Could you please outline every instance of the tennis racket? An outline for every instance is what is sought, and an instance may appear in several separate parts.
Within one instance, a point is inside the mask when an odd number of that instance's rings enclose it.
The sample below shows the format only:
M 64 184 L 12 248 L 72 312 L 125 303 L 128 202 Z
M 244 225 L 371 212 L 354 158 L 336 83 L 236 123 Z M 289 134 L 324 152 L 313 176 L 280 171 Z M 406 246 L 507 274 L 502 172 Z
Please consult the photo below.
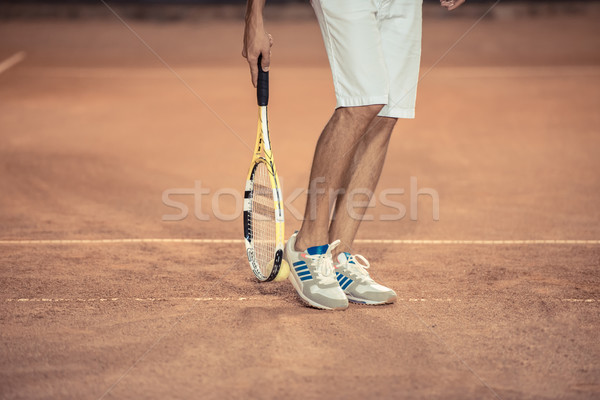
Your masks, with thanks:
M 244 231 L 246 250 L 249 263 L 252 270 L 259 281 L 285 280 L 289 273 L 289 267 L 283 259 L 284 233 L 284 215 L 282 197 L 273 157 L 269 135 L 267 109 L 269 94 L 269 77 L 268 72 L 263 71 L 261 65 L 262 56 L 259 56 L 258 65 L 257 99 L 258 103 L 258 125 L 256 142 L 254 152 L 245 187 L 244 204 Z

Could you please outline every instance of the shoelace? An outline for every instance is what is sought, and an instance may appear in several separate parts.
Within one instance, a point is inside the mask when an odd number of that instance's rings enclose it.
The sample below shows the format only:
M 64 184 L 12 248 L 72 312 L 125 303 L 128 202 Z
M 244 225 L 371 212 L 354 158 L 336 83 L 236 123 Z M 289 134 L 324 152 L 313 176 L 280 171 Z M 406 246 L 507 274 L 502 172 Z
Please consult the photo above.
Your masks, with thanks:
M 370 268 L 370 264 L 366 258 L 359 254 L 354 255 L 350 255 L 347 259 L 347 267 L 353 272 L 355 272 L 359 279 L 363 281 L 373 281 L 369 274 L 368 270 Z M 358 259 L 363 260 L 364 264 L 361 264 Z
M 316 264 L 315 270 L 317 282 L 324 284 L 328 284 L 337 282 L 334 271 L 334 266 L 332 258 L 330 253 L 331 249 L 335 248 L 340 242 L 340 240 L 336 240 L 330 245 L 328 250 L 325 254 L 313 255 L 305 254 L 305 258 L 312 260 L 313 265 Z

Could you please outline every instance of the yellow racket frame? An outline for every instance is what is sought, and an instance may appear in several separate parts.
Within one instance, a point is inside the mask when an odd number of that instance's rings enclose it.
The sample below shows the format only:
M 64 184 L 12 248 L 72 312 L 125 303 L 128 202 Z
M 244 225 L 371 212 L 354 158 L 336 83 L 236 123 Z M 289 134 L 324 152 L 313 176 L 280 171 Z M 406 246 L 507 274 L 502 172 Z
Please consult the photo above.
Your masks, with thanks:
M 268 127 L 267 105 L 264 106 L 259 106 L 257 136 L 251 166 L 248 173 L 245 187 L 244 206 L 244 229 L 245 243 L 248 261 L 252 270 L 259 281 L 270 281 L 276 278 L 281 273 L 287 273 L 288 270 L 281 268 L 284 244 L 284 214 L 282 194 L 272 152 Z M 252 178 L 254 172 L 259 163 L 265 163 L 267 168 L 273 193 L 275 216 L 275 238 L 276 242 L 275 251 L 273 255 L 273 267 L 270 274 L 266 275 L 261 271 L 261 267 L 256 260 L 254 250 L 252 232 L 252 198 L 254 190 Z M 285 277 L 278 277 L 282 279 Z

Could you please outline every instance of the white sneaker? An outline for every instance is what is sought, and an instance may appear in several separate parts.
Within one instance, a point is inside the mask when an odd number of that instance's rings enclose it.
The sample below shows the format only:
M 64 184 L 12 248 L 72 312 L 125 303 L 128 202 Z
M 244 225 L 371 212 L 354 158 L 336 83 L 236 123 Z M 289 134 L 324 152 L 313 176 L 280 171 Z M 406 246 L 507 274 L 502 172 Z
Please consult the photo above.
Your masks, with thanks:
M 337 282 L 330 250 L 339 244 L 339 240 L 331 244 L 311 247 L 302 252 L 295 251 L 295 247 L 297 231 L 290 238 L 286 244 L 283 257 L 288 263 L 290 267 L 290 272 L 289 279 L 301 298 L 312 307 L 329 310 L 345 310 L 348 306 L 348 300 Z
M 339 253 L 336 268 L 336 278 L 349 301 L 362 304 L 375 305 L 391 303 L 395 302 L 397 298 L 396 293 L 391 289 L 377 283 L 371 278 L 367 270 L 370 266 L 369 262 L 361 255 L 351 255 L 349 252 Z M 359 258 L 363 263 L 359 263 Z

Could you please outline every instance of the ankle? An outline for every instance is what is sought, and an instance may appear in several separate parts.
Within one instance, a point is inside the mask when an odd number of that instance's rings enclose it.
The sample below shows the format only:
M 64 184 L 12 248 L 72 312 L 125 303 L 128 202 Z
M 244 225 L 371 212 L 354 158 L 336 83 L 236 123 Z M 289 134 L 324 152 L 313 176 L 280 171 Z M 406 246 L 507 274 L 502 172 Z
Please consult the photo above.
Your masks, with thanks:
M 316 236 L 312 235 L 303 235 L 301 230 L 299 231 L 296 237 L 295 246 L 295 251 L 304 251 L 309 247 L 322 245 L 328 243 L 327 238 L 321 239 L 316 238 Z
M 311 245 L 305 243 L 304 238 L 300 233 L 298 233 L 295 243 L 295 251 L 303 252 L 304 251 L 309 247 L 311 247 Z
M 331 253 L 333 260 L 337 261 L 339 254 L 346 253 L 351 253 L 351 249 L 347 246 L 345 246 L 343 242 L 335 248 L 335 249 L 331 251 Z
M 338 258 L 339 255 L 343 253 L 344 253 L 344 251 L 340 249 L 341 250 L 335 249 L 335 251 L 332 251 L 331 254 L 333 260 L 337 262 Z

